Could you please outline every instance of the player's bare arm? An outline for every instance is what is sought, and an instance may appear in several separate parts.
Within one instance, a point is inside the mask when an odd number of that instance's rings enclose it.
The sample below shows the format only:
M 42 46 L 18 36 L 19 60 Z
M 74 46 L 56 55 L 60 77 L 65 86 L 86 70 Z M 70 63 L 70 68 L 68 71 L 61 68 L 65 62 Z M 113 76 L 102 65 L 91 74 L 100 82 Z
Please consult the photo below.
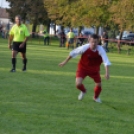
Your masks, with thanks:
M 105 66 L 105 72 L 106 70 L 105 74 L 105 78 L 108 80 L 110 78 L 109 71 L 109 66 Z
M 13 39 L 13 35 L 9 35 L 8 42 L 8 48 L 11 49 L 11 44 Z
M 60 67 L 63 67 L 72 57 L 69 55 L 64 61 L 59 64 Z

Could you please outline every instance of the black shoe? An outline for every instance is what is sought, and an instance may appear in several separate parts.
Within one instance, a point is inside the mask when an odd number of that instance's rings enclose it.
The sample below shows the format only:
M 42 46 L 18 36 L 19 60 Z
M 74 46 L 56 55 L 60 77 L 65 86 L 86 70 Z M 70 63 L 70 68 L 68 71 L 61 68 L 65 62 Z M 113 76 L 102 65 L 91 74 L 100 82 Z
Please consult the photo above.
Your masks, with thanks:
M 23 67 L 22 71 L 26 71 L 26 67 Z
M 15 69 L 11 69 L 10 72 L 16 72 L 16 70 Z

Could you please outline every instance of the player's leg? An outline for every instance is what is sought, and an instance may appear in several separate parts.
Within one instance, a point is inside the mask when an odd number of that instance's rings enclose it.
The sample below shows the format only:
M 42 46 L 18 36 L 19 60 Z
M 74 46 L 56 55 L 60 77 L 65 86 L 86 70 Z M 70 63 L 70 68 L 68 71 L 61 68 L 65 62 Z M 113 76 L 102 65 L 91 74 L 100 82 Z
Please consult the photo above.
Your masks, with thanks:
M 68 51 L 70 46 L 70 41 L 68 41 L 68 47 L 67 45 Z
M 77 40 L 76 45 L 76 49 L 79 45 L 79 42 Z
M 75 45 L 74 44 L 74 39 L 72 37 L 70 41 L 71 41 L 71 47 L 73 50 Z
M 99 97 L 100 94 L 102 90 L 101 85 L 101 78 L 99 72 L 97 72 L 95 73 L 90 75 L 91 79 L 92 77 L 95 83 L 94 92 L 94 98 L 93 96 L 94 101 L 101 103 L 101 101 Z
M 79 89 L 81 91 L 79 95 L 78 96 L 78 100 L 82 100 L 86 92 L 86 89 L 82 83 L 83 82 L 83 78 L 81 77 L 76 77 L 76 85 L 77 89 Z
M 12 66 L 12 70 L 11 68 L 10 72 L 15 72 L 16 70 L 16 60 L 17 62 L 16 58 L 19 51 L 19 43 L 17 42 L 13 42 L 12 47 L 12 60 L 11 58 Z
M 102 82 L 98 83 L 95 83 L 94 92 L 94 98 L 93 96 L 94 101 L 101 103 L 101 101 L 99 97 L 100 94 L 102 90 L 101 83 Z
M 26 53 L 24 52 L 20 52 L 22 58 L 23 66 L 22 71 L 26 71 L 26 67 L 27 63 Z
M 62 37 L 60 37 L 59 42 L 60 40 L 59 47 L 62 47 Z
M 49 45 L 50 38 L 48 36 L 47 39 L 47 45 Z
M 44 36 L 44 45 L 46 45 L 46 38 Z
M 46 37 L 46 45 L 48 45 L 48 41 L 49 43 L 48 38 L 48 37 Z
M 108 46 L 108 42 L 106 42 L 106 52 L 109 52 Z
M 82 77 L 76 77 L 76 85 L 77 89 L 78 89 L 84 93 L 86 93 L 86 90 L 83 84 L 82 85 L 83 79 Z
M 86 89 L 82 83 L 85 77 L 86 77 L 86 73 L 81 70 L 77 70 L 76 75 L 76 88 L 80 90 L 81 91 L 78 97 L 78 100 L 82 100 L 86 92 Z
M 18 51 L 16 51 L 12 50 L 12 61 L 11 59 L 12 65 L 12 70 L 11 68 L 10 72 L 15 72 L 16 70 L 16 57 L 18 53 Z
M 22 71 L 26 71 L 27 59 L 26 54 L 26 50 L 27 44 L 25 43 L 24 47 L 19 49 L 20 54 L 22 59 L 23 66 Z
M 66 39 L 65 37 L 63 40 L 63 47 L 65 47 Z

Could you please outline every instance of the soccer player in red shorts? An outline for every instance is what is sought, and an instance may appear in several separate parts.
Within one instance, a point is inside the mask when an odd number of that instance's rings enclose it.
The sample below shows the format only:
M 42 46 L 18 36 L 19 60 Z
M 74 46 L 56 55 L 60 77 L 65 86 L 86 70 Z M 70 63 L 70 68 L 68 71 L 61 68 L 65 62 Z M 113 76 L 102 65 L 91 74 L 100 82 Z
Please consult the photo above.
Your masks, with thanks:
M 70 59 L 75 57 L 80 54 L 81 54 L 81 59 L 79 61 L 76 73 L 76 87 L 81 91 L 78 97 L 78 100 L 82 100 L 86 92 L 86 89 L 82 83 L 85 77 L 88 76 L 92 78 L 94 80 L 95 84 L 94 91 L 94 95 L 93 100 L 96 102 L 101 103 L 101 101 L 99 97 L 100 94 L 102 89 L 101 86 L 100 68 L 101 63 L 103 62 L 105 67 L 105 78 L 108 79 L 109 79 L 109 65 L 111 65 L 111 64 L 107 56 L 105 51 L 102 46 L 98 45 L 99 43 L 99 36 L 95 34 L 94 34 L 90 36 L 89 43 L 79 47 L 71 51 L 69 55 L 64 61 L 59 64 L 59 66 L 63 67 Z

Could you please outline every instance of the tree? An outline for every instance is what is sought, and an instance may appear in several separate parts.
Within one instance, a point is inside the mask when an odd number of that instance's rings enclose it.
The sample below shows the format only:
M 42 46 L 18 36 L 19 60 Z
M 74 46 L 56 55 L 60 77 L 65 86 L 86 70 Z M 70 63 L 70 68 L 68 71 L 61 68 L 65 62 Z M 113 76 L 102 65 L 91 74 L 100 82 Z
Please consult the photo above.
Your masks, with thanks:
M 24 22 L 25 22 L 25 21 L 27 17 L 26 18 L 27 13 L 26 15 L 28 6 L 26 3 L 26 0 L 21 1 L 21 0 L 16 1 L 12 0 L 5 0 L 7 1 L 11 4 L 9 4 L 10 8 L 7 9 L 7 11 L 9 14 L 9 16 L 12 22 L 14 22 L 14 17 L 19 14 L 19 16 L 20 14 L 22 18 Z
M 96 33 L 98 33 L 98 29 L 100 26 L 105 28 L 106 29 L 111 29 L 109 28 L 116 29 L 120 28 L 118 29 L 121 31 L 126 30 L 124 29 L 130 30 L 134 28 L 133 22 L 134 18 L 134 13 L 133 15 L 134 9 L 134 0 L 96 0 L 98 1 L 92 0 L 45 0 L 45 5 L 47 9 L 48 13 L 50 19 L 58 24 L 62 25 L 75 27 L 82 26 L 86 26 L 88 27 L 92 26 L 96 27 Z M 113 30 L 114 32 L 116 31 L 114 30 Z
M 44 24 L 49 25 L 50 24 L 48 16 L 46 10 L 44 6 L 44 4 L 43 0 L 34 0 L 34 3 L 33 0 L 27 0 L 27 4 L 30 5 L 29 8 L 28 14 L 27 15 L 28 19 L 32 22 L 33 25 L 32 30 L 33 34 L 36 30 L 36 28 L 38 24 Z M 33 35 L 34 37 L 34 34 Z
M 134 27 L 133 23 L 134 19 L 134 13 L 133 15 L 134 9 L 134 1 L 132 0 L 113 0 L 112 3 L 112 4 L 109 10 L 111 13 L 111 20 L 117 25 L 118 25 L 120 32 L 120 34 L 118 44 L 118 50 L 120 53 L 120 40 L 122 39 L 123 31 L 126 30 L 132 31 Z
M 34 3 L 33 0 L 22 0 L 24 1 L 20 0 L 15 1 L 13 0 L 7 0 L 10 4 L 9 6 L 11 7 L 8 9 L 7 10 L 12 21 L 14 21 L 14 17 L 16 16 L 16 13 L 21 15 L 22 18 L 24 22 L 24 24 L 26 20 L 30 21 L 33 25 L 32 30 L 32 32 L 35 32 L 36 30 L 36 26 L 39 24 L 47 24 L 48 26 L 49 20 L 46 10 L 44 6 L 44 4 L 43 0 L 34 0 Z M 34 34 L 33 35 L 34 37 Z
M 120 31 L 128 30 L 132 30 L 134 26 L 133 24 L 134 18 L 134 1 L 132 0 L 113 0 L 113 2 L 109 10 L 110 11 L 112 15 L 111 14 L 111 19 L 113 22 L 119 26 Z
M 71 9 L 72 3 L 80 1 L 78 0 L 44 0 L 45 6 L 47 9 L 48 14 L 50 19 L 58 24 L 69 26 L 71 25 L 69 15 L 67 14 L 71 14 Z
M 84 25 L 89 27 L 90 26 L 95 26 L 96 28 L 96 33 L 98 33 L 98 30 L 100 26 L 107 27 L 109 19 L 109 14 L 108 10 L 109 6 L 110 6 L 109 1 L 105 0 L 96 0 L 98 1 L 91 0 L 89 4 L 89 0 L 81 0 L 78 7 L 79 7 L 78 10 L 76 18 L 74 23 L 78 23 L 75 21 L 79 20 L 79 23 L 84 24 Z M 83 6 L 80 6 L 81 5 Z
M 89 0 L 55 0 L 45 0 L 46 2 L 45 6 L 47 7 L 48 14 L 50 18 L 58 24 L 62 24 L 63 25 L 76 27 L 81 26 L 86 26 L 90 27 L 91 26 L 95 26 L 97 27 L 107 25 L 109 18 L 109 14 L 108 9 L 110 5 L 109 2 L 109 0 L 101 0 L 93 1 L 95 0 L 90 0 L 90 3 Z

